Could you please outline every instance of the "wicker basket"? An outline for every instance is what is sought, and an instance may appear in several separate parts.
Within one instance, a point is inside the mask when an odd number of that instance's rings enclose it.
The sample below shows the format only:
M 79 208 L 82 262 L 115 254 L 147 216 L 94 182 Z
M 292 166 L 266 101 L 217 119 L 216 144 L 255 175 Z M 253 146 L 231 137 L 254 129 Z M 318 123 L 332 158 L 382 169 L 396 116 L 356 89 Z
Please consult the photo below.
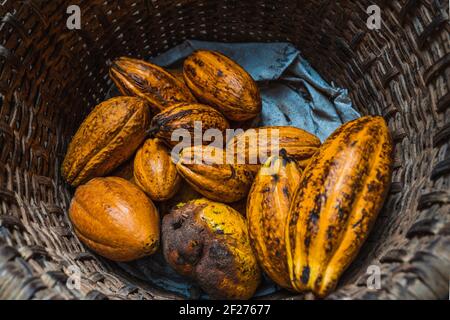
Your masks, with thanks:
M 19 299 L 135 299 L 174 298 L 171 294 L 122 274 L 116 266 L 92 254 L 74 237 L 66 214 L 73 191 L 61 180 L 60 167 L 69 139 L 91 107 L 102 101 L 111 85 L 108 75 L 107 61 L 122 55 L 141 57 L 158 54 L 186 39 L 241 42 L 246 41 L 291 41 L 324 77 L 350 89 L 352 98 L 360 113 L 384 115 L 395 138 L 395 167 L 390 195 L 367 243 L 331 298 L 375 298 L 432 299 L 448 297 L 450 262 L 450 91 L 450 48 L 447 0 L 354 1 L 304 0 L 293 1 L 231 0 L 4 0 L 0 10 L 0 173 L 0 298 Z M 70 31 L 66 26 L 67 6 L 78 3 L 82 13 L 82 29 Z M 369 30 L 366 25 L 368 6 L 375 3 L 381 7 L 382 30 Z M 367 288 L 367 268 L 370 264 L 381 267 L 382 281 L 379 291 Z M 66 285 L 75 265 L 81 271 L 82 281 L 79 290 Z M 304 298 L 280 293 L 272 298 Z

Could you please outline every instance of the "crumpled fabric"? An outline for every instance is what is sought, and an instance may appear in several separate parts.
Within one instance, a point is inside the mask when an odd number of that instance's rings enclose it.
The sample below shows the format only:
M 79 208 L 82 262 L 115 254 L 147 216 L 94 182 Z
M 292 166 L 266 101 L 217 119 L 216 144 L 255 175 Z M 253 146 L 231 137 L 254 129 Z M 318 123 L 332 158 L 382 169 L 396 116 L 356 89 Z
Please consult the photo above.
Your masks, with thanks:
M 183 60 L 193 52 L 200 49 L 214 50 L 224 54 L 238 63 L 258 82 L 263 102 L 262 113 L 259 126 L 294 126 L 305 130 L 316 135 L 323 141 L 342 124 L 360 117 L 359 113 L 353 108 L 347 90 L 327 83 L 310 65 L 301 55 L 299 50 L 289 43 L 223 43 L 189 40 L 150 60 L 155 64 L 165 67 L 175 67 L 180 66 Z

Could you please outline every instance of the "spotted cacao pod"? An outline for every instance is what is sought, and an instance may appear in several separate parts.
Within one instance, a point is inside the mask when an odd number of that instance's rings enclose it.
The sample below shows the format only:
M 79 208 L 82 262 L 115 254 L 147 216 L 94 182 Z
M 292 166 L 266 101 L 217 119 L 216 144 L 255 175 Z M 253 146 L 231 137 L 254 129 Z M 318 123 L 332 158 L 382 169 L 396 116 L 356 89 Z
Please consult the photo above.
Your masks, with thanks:
M 261 112 L 262 106 L 262 102 L 258 87 L 253 79 L 244 69 L 231 59 L 217 52 L 200 50 L 195 52 L 185 60 L 183 69 L 185 81 L 188 86 L 198 99 L 200 101 L 216 108 L 224 114 L 229 120 L 238 121 L 245 121 L 256 117 Z
M 194 103 L 196 100 L 184 83 L 162 68 L 151 63 L 136 59 L 124 57 L 121 57 L 114 61 L 110 69 L 110 76 L 119 90 L 123 95 L 136 96 L 146 100 L 149 104 L 149 106 L 154 108 L 156 113 L 168 107 L 173 104 L 184 102 Z
M 334 290 L 341 275 L 354 259 L 367 237 L 387 194 L 391 178 L 392 152 L 393 148 L 388 128 L 383 118 L 368 116 L 350 122 L 337 129 L 326 141 L 314 156 L 305 170 L 301 183 L 294 196 L 288 219 L 286 234 L 287 259 L 292 287 L 299 292 L 311 291 L 318 296 L 324 297 Z
M 68 150 L 62 165 L 62 174 L 66 181 L 73 186 L 77 186 L 95 177 L 105 176 L 129 159 L 144 140 L 150 123 L 150 113 L 146 102 L 140 98 L 128 97 L 116 97 L 99 104 L 88 116 L 81 125 L 69 144 Z

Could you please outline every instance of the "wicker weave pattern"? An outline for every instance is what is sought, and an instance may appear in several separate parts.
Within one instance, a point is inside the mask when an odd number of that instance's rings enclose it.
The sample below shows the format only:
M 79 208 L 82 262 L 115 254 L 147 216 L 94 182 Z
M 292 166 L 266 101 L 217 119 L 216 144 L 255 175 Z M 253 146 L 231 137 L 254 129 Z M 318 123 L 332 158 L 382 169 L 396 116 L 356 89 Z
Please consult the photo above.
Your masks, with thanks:
M 350 89 L 353 101 L 363 114 L 379 114 L 385 117 L 395 137 L 396 157 L 393 185 L 387 202 L 369 240 L 339 288 L 330 298 L 414 298 L 431 299 L 448 297 L 450 258 L 450 56 L 448 4 L 447 0 L 355 1 L 300 0 L 296 1 L 184 0 L 23 0 L 5 0 L 0 8 L 0 173 L 0 298 L 19 299 L 134 299 L 173 298 L 171 295 L 120 275 L 114 266 L 88 252 L 73 235 L 66 214 L 72 192 L 62 181 L 59 170 L 68 141 L 89 109 L 102 100 L 111 84 L 107 76 L 107 61 L 121 55 L 140 57 L 157 54 L 189 38 L 222 41 L 292 41 L 326 78 Z M 72 32 L 66 28 L 66 9 L 69 4 L 79 4 L 82 11 L 82 30 Z M 366 8 L 375 2 L 382 8 L 382 30 L 368 31 Z M 379 265 L 383 273 L 381 290 L 371 291 L 366 286 L 366 268 L 373 264 Z M 66 283 L 72 265 L 78 266 L 82 273 L 81 290 L 68 290 Z

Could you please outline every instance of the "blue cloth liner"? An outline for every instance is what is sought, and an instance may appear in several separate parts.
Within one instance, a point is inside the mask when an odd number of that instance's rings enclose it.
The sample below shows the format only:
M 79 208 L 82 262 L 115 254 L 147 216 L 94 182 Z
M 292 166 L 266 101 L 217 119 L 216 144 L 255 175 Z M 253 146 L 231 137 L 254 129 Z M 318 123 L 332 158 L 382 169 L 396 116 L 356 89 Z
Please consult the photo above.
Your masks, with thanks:
M 316 135 L 323 141 L 337 128 L 344 123 L 360 117 L 359 113 L 354 110 L 346 89 L 339 88 L 329 84 L 314 70 L 306 60 L 302 58 L 299 51 L 291 43 L 223 43 L 189 40 L 150 60 L 155 64 L 165 67 L 178 65 L 188 56 L 196 50 L 202 49 L 213 50 L 223 53 L 238 63 L 258 82 L 262 96 L 263 104 L 260 126 L 293 126 L 301 128 Z
M 301 128 L 314 134 L 323 141 L 338 127 L 342 124 L 360 116 L 353 108 L 347 90 L 336 87 L 327 83 L 301 56 L 299 51 L 292 45 L 288 43 L 220 43 L 189 40 L 150 60 L 157 65 L 173 68 L 180 67 L 183 60 L 196 50 L 201 49 L 215 50 L 224 54 L 240 64 L 258 83 L 261 92 L 263 103 L 263 108 L 259 126 L 283 126 L 287 125 Z M 129 263 L 119 263 L 124 270 L 143 280 L 170 291 L 192 299 L 207 298 L 194 283 L 178 275 L 166 264 L 163 255 L 159 252 L 153 256 Z M 272 293 L 280 289 L 265 276 L 264 280 L 256 295 L 261 297 Z M 119 94 L 114 88 L 110 95 Z

